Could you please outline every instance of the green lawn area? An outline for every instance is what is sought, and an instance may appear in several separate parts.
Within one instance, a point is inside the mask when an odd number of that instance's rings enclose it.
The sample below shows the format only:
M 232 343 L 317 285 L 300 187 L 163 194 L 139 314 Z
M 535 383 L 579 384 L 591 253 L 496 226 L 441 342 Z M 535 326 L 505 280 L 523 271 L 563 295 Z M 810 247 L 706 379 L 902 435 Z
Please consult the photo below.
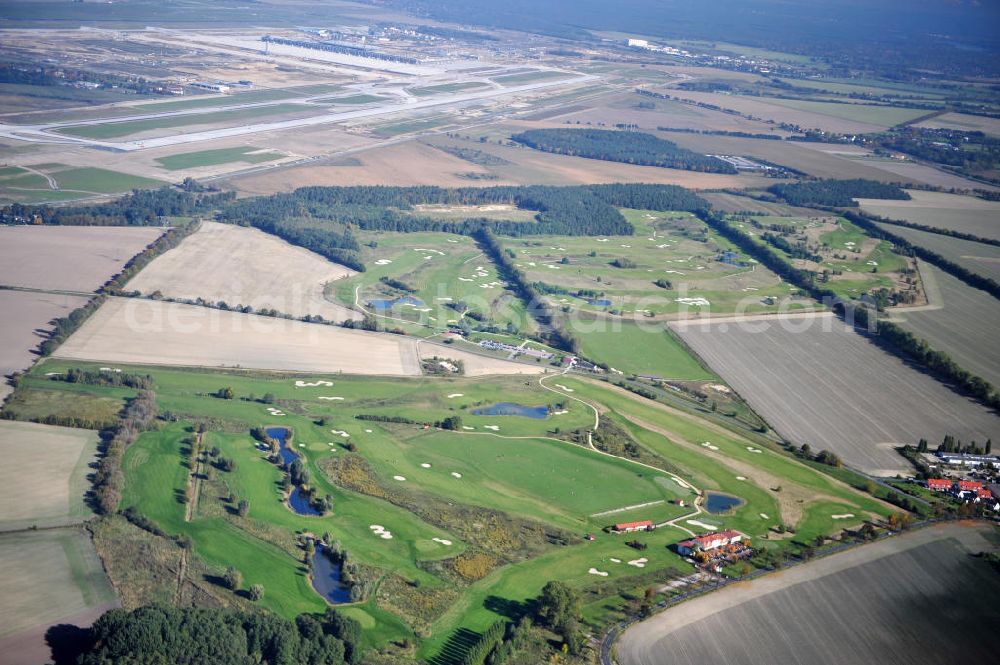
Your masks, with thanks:
M 150 188 L 155 188 L 168 184 L 163 181 L 95 167 L 81 167 L 62 170 L 51 174 L 57 181 L 61 189 L 101 193 L 113 193 L 126 192 L 133 189 Z
M 430 129 L 451 124 L 453 121 L 451 117 L 447 116 L 440 116 L 431 118 L 375 126 L 375 130 L 380 136 L 390 137 Z
M 234 93 L 222 96 L 216 95 L 198 96 L 188 99 L 138 105 L 130 108 L 134 110 L 153 113 L 192 109 L 221 107 L 283 100 L 322 94 L 338 90 L 341 86 L 319 84 L 277 89 L 263 89 Z
M 266 106 L 205 113 L 199 113 L 117 122 L 110 122 L 98 124 L 68 126 L 56 130 L 58 133 L 90 139 L 111 139 L 157 129 L 168 129 L 208 124 L 238 123 L 267 117 L 293 113 L 302 113 L 316 110 L 311 106 L 300 104 L 285 103 Z
M 669 379 L 684 380 L 708 380 L 716 378 L 712 372 L 702 366 L 695 358 L 662 322 L 645 324 L 622 321 L 597 320 L 589 326 L 592 330 L 585 332 L 578 331 L 583 354 L 588 358 L 605 363 L 618 370 L 631 374 L 653 375 Z
M 176 154 L 155 159 L 167 170 L 177 170 L 216 165 L 233 162 L 242 162 L 253 164 L 276 160 L 284 156 L 282 152 L 266 151 L 249 146 L 241 147 L 226 148 Z
M 341 97 L 324 98 L 316 101 L 336 105 L 357 105 L 373 103 L 387 100 L 389 98 L 384 96 L 365 94 L 358 94 Z

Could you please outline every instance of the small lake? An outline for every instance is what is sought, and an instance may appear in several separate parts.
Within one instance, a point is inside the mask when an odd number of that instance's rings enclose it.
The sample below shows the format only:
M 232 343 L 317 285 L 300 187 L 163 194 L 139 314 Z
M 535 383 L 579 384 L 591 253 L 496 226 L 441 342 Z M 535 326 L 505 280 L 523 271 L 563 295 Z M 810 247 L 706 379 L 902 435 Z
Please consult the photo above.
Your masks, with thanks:
M 280 427 L 274 427 L 266 429 L 267 436 L 279 442 L 280 446 L 279 453 L 283 463 L 290 464 L 299 457 L 298 453 L 290 448 L 287 441 L 289 432 L 286 428 Z
M 301 487 L 295 486 L 289 496 L 288 503 L 296 514 L 308 516 L 321 516 L 321 513 L 314 508 L 311 503 L 307 494 L 301 491 Z
M 603 307 L 607 307 L 612 305 L 612 301 L 608 299 L 588 299 L 587 303 L 592 306 Z
M 535 407 L 531 407 L 515 403 L 503 402 L 471 411 L 472 415 L 489 416 L 518 416 L 536 419 L 543 419 L 547 417 L 548 413 L 548 406 Z
M 706 495 L 705 509 L 710 513 L 715 514 L 722 514 L 727 512 L 744 504 L 744 500 L 738 497 L 712 492 L 707 492 Z
M 315 552 L 313 556 L 312 583 L 313 588 L 331 604 L 338 604 L 350 602 L 350 588 L 341 581 L 342 571 L 341 564 L 335 563 L 324 553 L 325 547 L 322 543 L 317 542 Z
M 377 310 L 384 311 L 389 310 L 398 305 L 412 305 L 416 307 L 421 307 L 425 304 L 421 299 L 410 296 L 406 296 L 394 299 L 377 299 L 368 301 L 369 306 Z

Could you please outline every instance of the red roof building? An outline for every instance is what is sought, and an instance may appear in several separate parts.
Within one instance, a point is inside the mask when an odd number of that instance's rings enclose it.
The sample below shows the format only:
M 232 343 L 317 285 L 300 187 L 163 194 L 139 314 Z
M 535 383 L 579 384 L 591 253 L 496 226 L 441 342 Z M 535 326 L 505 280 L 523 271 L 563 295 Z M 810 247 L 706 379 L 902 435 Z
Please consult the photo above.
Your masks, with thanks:
M 634 522 L 622 523 L 614 525 L 613 530 L 619 533 L 627 533 L 647 530 L 653 527 L 652 521 L 648 520 Z
M 928 489 L 935 491 L 949 491 L 952 487 L 952 481 L 948 479 L 936 478 L 932 478 L 927 480 Z
M 983 499 L 990 499 L 993 497 L 992 492 L 988 489 L 983 488 L 979 488 L 977 491 L 978 498 Z
M 977 481 L 963 480 L 958 481 L 959 491 L 977 491 L 983 488 L 982 482 Z
M 678 544 L 678 550 L 681 555 L 687 555 L 696 551 L 707 551 L 728 545 L 735 544 L 741 542 L 744 538 L 743 534 L 734 530 L 726 530 L 720 532 L 712 533 L 696 537 L 690 540 L 684 541 Z

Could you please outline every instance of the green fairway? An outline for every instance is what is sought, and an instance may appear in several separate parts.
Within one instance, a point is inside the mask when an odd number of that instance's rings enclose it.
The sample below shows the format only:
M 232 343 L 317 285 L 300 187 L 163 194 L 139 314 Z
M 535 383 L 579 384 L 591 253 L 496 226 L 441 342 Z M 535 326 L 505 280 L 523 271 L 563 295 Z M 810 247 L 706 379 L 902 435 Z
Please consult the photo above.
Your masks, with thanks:
M 123 508 L 133 508 L 171 536 L 188 535 L 193 555 L 217 576 L 229 565 L 243 573 L 243 588 L 262 583 L 267 591 L 260 604 L 287 617 L 324 610 L 325 602 L 311 588 L 297 533 L 326 534 L 340 542 L 372 589 L 383 583 L 396 590 L 392 596 L 369 595 L 346 610 L 364 625 L 366 645 L 413 638 L 413 629 L 421 626 L 419 653 L 428 658 L 439 652 L 457 629 L 482 630 L 500 617 L 499 608 L 530 601 L 549 580 L 560 579 L 580 590 L 588 600 L 587 618 L 596 628 L 619 613 L 627 600 L 616 591 L 642 590 L 643 580 L 666 580 L 691 573 L 691 567 L 667 547 L 694 533 L 733 527 L 778 550 L 852 524 L 849 513 L 860 519 L 889 514 L 885 505 L 759 442 L 597 381 L 563 375 L 540 381 L 523 377 L 378 378 L 121 366 L 121 371 L 153 375 L 159 411 L 177 418 L 141 435 L 125 454 Z M 250 435 L 250 428 L 281 426 L 291 431 L 290 447 L 304 457 L 309 486 L 333 502 L 326 516 L 297 515 L 287 503 L 282 471 Z M 24 378 L 19 396 L 59 393 L 65 401 L 103 399 L 118 402 L 131 391 L 50 380 L 44 374 L 94 364 L 47 359 Z M 674 473 L 611 456 L 561 438 L 571 431 L 593 427 L 595 408 L 628 439 Z M 677 524 L 627 538 L 650 545 L 641 555 L 620 537 L 601 530 L 615 522 L 645 519 Z M 745 503 L 723 515 L 699 513 L 691 505 L 694 491 L 715 490 L 741 498 Z M 550 409 L 546 418 L 473 413 L 500 401 Z M 195 422 L 205 424 L 202 459 L 195 492 L 189 494 Z M 679 366 L 682 348 L 674 346 L 657 364 Z M 430 424 L 450 416 L 460 417 L 454 432 L 435 428 Z M 795 540 L 772 531 L 780 523 L 796 529 Z M 638 338 L 617 344 L 623 348 L 644 348 Z M 222 387 L 232 388 L 232 400 L 214 396 Z M 246 516 L 235 509 L 239 500 L 249 503 Z M 387 529 L 392 538 L 381 538 L 371 527 Z M 233 470 L 224 471 L 219 459 L 233 460 Z
M 279 115 L 316 111 L 313 107 L 302 104 L 285 103 L 265 106 L 204 113 L 198 113 L 160 117 L 153 117 L 146 119 L 62 127 L 56 131 L 62 134 L 93 139 L 112 139 L 158 129 L 169 129 L 200 125 L 229 123 L 234 124 Z
M 581 323 L 577 329 L 583 354 L 596 361 L 606 363 L 615 369 L 625 373 L 645 375 L 677 380 L 711 380 L 716 378 L 712 372 L 702 366 L 696 359 L 662 322 L 634 323 L 626 321 L 598 320 L 590 323 Z
M 276 160 L 284 156 L 281 152 L 263 150 L 247 146 L 209 150 L 171 155 L 155 159 L 167 170 L 178 170 L 236 162 L 242 162 L 253 164 Z

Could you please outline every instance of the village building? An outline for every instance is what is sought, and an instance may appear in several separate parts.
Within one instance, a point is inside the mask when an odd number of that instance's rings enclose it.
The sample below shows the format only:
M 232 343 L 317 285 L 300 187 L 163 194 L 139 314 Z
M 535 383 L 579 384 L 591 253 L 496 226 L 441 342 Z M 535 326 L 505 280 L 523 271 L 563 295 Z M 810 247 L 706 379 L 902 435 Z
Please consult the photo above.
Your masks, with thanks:
M 708 552 L 732 545 L 738 544 L 744 541 L 746 535 L 734 530 L 727 530 L 694 537 L 696 538 L 684 541 L 678 544 L 678 553 L 684 556 L 688 556 L 697 552 Z
M 615 533 L 631 533 L 641 531 L 648 531 L 654 529 L 652 521 L 648 520 L 615 524 L 611 530 Z
M 933 491 L 951 491 L 953 483 L 950 479 L 938 478 L 932 478 L 927 481 L 927 488 Z

